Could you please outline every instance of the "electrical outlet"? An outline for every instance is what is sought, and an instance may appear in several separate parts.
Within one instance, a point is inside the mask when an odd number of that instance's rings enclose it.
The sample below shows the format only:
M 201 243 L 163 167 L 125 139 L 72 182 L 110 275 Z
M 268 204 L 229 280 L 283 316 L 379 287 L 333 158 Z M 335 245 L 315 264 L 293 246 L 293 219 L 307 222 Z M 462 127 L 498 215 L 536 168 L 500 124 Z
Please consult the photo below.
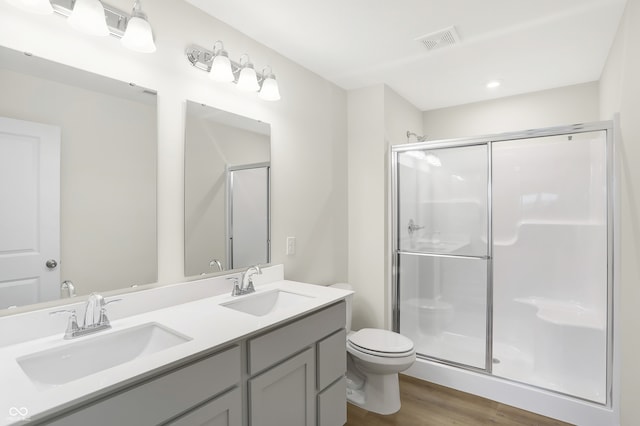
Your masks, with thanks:
M 286 254 L 289 255 L 295 255 L 296 251 L 296 238 L 294 237 L 287 237 L 286 244 L 287 242 L 286 249 Z

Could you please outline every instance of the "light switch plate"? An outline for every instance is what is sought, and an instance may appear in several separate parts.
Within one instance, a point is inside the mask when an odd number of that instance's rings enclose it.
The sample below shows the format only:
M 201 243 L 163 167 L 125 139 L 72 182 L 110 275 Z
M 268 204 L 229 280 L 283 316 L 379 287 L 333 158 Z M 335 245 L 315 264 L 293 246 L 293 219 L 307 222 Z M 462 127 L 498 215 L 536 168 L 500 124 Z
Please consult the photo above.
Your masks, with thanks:
M 294 237 L 287 237 L 286 243 L 287 241 L 286 250 L 286 255 L 294 255 L 296 252 L 296 238 Z

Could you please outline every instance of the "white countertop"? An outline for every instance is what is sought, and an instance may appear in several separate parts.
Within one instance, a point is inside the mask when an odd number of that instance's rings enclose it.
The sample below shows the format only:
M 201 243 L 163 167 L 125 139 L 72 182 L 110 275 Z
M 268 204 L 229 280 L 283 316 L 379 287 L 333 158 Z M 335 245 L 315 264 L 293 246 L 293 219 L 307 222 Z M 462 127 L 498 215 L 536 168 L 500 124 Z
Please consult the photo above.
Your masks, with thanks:
M 81 402 L 163 370 L 172 365 L 182 363 L 204 352 L 223 347 L 273 326 L 286 322 L 343 299 L 353 292 L 334 288 L 283 280 L 256 287 L 256 294 L 277 288 L 311 297 L 289 308 L 259 317 L 220 306 L 220 304 L 247 296 L 232 297 L 227 294 L 201 299 L 111 321 L 112 328 L 95 334 L 70 340 L 63 340 L 64 329 L 58 334 L 0 347 L 0 425 L 7 425 L 23 420 L 36 419 Z M 82 340 L 88 340 L 110 333 L 147 323 L 158 323 L 193 339 L 177 345 L 139 358 L 62 385 L 39 389 L 24 372 L 17 362 L 17 358 Z

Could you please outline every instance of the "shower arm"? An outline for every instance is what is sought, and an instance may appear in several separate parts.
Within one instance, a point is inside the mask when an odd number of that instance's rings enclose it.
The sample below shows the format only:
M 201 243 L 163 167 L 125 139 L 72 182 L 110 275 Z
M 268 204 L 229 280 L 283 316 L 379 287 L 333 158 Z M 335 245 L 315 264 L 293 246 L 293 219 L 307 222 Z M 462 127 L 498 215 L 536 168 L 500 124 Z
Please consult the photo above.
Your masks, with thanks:
M 409 142 L 412 136 L 416 138 L 417 142 L 424 142 L 427 140 L 427 136 L 425 135 L 419 135 L 413 132 L 410 132 L 408 129 L 406 133 L 407 139 Z

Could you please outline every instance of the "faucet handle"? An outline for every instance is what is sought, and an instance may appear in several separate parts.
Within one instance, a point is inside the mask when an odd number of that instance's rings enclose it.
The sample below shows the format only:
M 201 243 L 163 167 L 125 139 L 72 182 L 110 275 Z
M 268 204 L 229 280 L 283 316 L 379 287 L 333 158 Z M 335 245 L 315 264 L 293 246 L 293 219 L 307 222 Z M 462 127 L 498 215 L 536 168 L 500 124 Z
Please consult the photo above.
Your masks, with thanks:
M 245 288 L 245 293 L 251 293 L 255 292 L 255 290 L 253 282 L 253 278 L 251 275 L 248 279 L 248 284 L 246 290 Z
M 103 302 L 100 308 L 100 314 L 99 321 L 97 325 L 100 326 L 110 327 L 110 321 L 107 316 L 106 310 L 106 306 L 112 303 L 118 302 L 124 300 L 120 298 L 116 299 L 114 299 L 107 301 L 103 301 Z
M 61 283 L 60 290 L 60 297 L 63 298 L 69 298 L 74 297 L 76 296 L 76 292 L 75 287 L 72 281 L 68 280 L 66 280 Z
M 64 338 L 67 339 L 71 339 L 75 333 L 79 332 L 80 329 L 77 322 L 76 310 L 59 310 L 57 311 L 50 312 L 50 315 L 66 314 L 70 314 L 68 323 Z
M 233 296 L 237 296 L 242 294 L 237 277 L 229 277 L 225 279 L 233 282 L 233 287 L 231 295 Z

